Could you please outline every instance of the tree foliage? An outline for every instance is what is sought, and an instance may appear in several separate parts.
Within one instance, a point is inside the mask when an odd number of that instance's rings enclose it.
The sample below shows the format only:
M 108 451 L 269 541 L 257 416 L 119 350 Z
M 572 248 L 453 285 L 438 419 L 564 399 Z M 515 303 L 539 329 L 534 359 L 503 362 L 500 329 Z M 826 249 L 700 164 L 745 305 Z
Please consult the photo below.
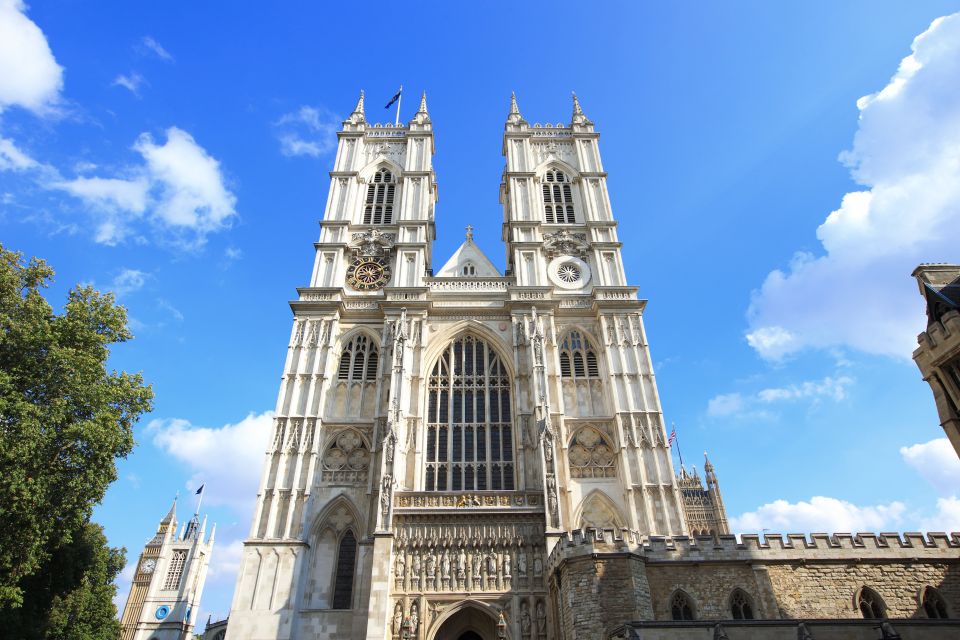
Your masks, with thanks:
M 107 370 L 108 347 L 132 338 L 126 326 L 126 312 L 110 294 L 101 294 L 88 285 L 72 288 L 62 314 L 57 314 L 41 293 L 55 273 L 44 261 L 34 258 L 25 263 L 21 254 L 0 247 L 0 610 L 31 605 L 31 576 L 41 576 L 58 562 L 64 563 L 63 553 L 96 547 L 89 520 L 93 506 L 101 500 L 109 484 L 117 478 L 116 459 L 128 455 L 134 444 L 132 428 L 142 413 L 150 410 L 153 394 L 140 375 Z M 89 578 L 111 573 L 95 561 Z M 67 591 L 57 597 L 72 598 Z

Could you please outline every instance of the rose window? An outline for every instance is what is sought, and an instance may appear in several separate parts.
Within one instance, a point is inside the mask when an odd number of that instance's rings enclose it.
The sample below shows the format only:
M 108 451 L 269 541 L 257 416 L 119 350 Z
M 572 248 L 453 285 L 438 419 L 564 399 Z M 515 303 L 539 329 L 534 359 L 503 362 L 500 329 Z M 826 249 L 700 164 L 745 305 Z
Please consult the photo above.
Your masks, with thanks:
M 569 283 L 577 282 L 581 277 L 581 271 L 575 264 L 567 263 L 559 266 L 557 270 L 557 277 L 564 282 Z
M 602 478 L 615 476 L 615 452 L 598 429 L 591 427 L 583 427 L 575 436 L 568 453 L 571 470 L 571 476 L 575 478 Z
M 370 453 L 363 440 L 356 432 L 349 430 L 343 432 L 336 437 L 333 444 L 328 448 L 322 460 L 323 470 L 323 480 L 338 483 L 355 483 L 365 481 L 370 461 Z

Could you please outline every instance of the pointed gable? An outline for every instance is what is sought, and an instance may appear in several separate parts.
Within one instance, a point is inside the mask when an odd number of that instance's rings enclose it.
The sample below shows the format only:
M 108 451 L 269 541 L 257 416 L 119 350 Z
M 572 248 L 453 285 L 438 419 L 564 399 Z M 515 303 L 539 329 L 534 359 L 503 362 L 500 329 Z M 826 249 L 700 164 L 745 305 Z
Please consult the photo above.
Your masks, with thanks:
M 435 276 L 439 277 L 480 278 L 501 277 L 500 273 L 469 236 L 457 250 Z

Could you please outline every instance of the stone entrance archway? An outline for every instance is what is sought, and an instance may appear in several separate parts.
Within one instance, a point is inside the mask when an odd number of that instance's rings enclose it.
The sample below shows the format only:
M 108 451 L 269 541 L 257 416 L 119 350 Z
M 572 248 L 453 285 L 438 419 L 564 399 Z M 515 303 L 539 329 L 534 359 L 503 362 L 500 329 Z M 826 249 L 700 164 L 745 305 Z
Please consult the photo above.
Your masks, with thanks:
M 441 616 L 433 633 L 429 636 L 430 640 L 497 640 L 497 635 L 496 625 L 497 619 L 490 608 L 478 603 L 466 602 L 455 607 Z

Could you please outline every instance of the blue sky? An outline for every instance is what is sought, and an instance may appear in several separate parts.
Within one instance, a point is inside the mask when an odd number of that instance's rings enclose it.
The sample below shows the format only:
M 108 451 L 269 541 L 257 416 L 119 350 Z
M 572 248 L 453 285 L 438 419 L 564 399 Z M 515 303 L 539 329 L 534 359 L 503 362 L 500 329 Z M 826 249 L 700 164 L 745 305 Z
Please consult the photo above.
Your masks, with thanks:
M 960 9 L 960 2 L 612 3 L 598 10 L 571 3 L 475 3 L 467 9 L 428 3 L 349 9 L 304 2 L 249 6 L 236 3 L 0 2 L 0 237 L 5 246 L 49 259 L 59 274 L 49 296 L 59 304 L 78 281 L 117 291 L 137 338 L 113 351 L 113 367 L 142 371 L 157 393 L 155 410 L 137 426 L 137 445 L 95 516 L 133 561 L 175 493 L 208 483 L 204 507 L 220 527 L 203 609 L 217 616 L 228 612 L 241 540 L 245 536 L 290 326 L 288 301 L 308 279 L 335 143 L 333 133 L 365 88 L 369 120 L 392 120 L 382 104 L 404 83 L 403 119 L 412 117 L 420 90 L 426 90 L 437 143 L 435 163 L 440 189 L 434 266 L 442 265 L 472 223 L 480 247 L 501 267 L 500 142 L 511 89 L 529 122 L 568 122 L 572 89 L 598 128 L 630 281 L 650 300 L 645 317 L 666 419 L 676 424 L 687 463 L 699 465 L 705 448 L 717 468 L 729 515 L 738 531 L 960 529 L 960 465 L 945 445 L 929 390 L 909 357 L 925 318 L 910 272 L 919 261 L 960 261 L 955 242 L 960 216 L 957 150 L 960 146 L 960 18 L 931 23 Z

